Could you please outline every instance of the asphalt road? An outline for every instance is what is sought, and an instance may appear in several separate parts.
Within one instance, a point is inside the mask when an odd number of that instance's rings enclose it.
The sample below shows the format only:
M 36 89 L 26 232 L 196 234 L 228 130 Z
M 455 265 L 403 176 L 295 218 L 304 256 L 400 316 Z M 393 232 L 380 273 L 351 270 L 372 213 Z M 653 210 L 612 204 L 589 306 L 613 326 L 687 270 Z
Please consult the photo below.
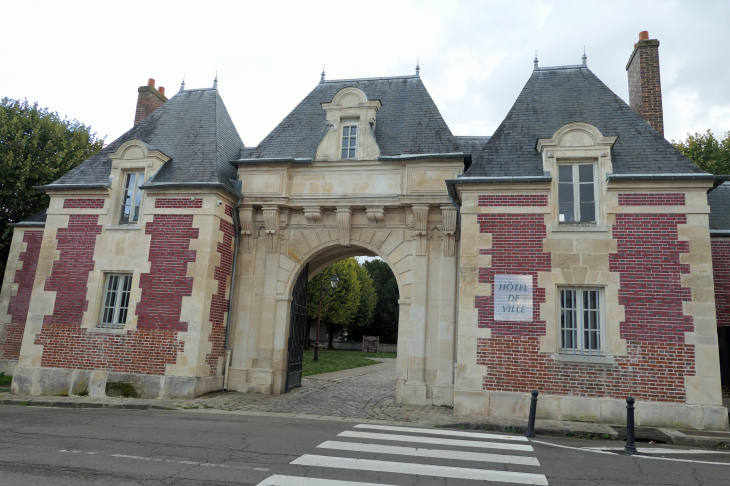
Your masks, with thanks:
M 397 429 L 355 422 L 310 420 L 198 411 L 136 411 L 79 409 L 75 410 L 28 407 L 0 407 L 0 485 L 228 485 L 233 484 L 271 486 L 467 486 L 480 484 L 619 485 L 730 485 L 730 453 L 712 453 L 682 448 L 651 446 L 662 450 L 640 457 L 627 457 L 595 449 L 623 447 L 619 442 L 543 438 L 527 441 L 522 437 L 443 429 Z

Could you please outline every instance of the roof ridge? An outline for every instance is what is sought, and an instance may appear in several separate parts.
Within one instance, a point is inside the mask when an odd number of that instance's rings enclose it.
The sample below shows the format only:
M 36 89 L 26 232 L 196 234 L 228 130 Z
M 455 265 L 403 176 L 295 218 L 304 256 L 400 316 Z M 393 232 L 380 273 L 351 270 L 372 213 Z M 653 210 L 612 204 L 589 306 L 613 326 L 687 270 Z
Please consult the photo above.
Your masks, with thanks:
M 326 80 L 322 83 L 317 84 L 337 83 L 346 82 L 363 81 L 384 80 L 396 79 L 400 79 L 421 78 L 416 75 L 402 75 L 400 76 L 382 77 L 360 78 L 339 79 L 331 80 Z

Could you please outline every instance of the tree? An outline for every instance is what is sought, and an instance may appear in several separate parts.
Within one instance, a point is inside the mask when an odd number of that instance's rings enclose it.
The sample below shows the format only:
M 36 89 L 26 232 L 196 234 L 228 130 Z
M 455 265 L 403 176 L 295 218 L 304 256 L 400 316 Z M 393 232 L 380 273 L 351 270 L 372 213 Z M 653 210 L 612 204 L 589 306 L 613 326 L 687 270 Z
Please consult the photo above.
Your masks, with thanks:
M 398 305 L 399 293 L 397 281 L 389 265 L 382 260 L 378 259 L 365 262 L 363 266 L 373 280 L 377 298 L 373 319 L 371 325 L 355 328 L 348 333 L 347 339 L 353 341 L 361 341 L 363 335 L 373 335 L 380 336 L 380 343 L 397 343 L 398 333 L 399 303 Z
M 322 305 L 321 324 L 327 326 L 329 338 L 328 349 L 332 349 L 332 342 L 335 334 L 352 323 L 360 304 L 361 286 L 356 269 L 359 265 L 354 258 L 347 258 L 327 267 L 311 280 L 308 285 L 307 308 L 307 314 L 315 323 L 318 315 L 320 298 L 320 286 L 324 280 L 324 291 L 322 295 Z M 332 294 L 329 280 L 336 273 L 340 280 L 338 289 Z
M 686 156 L 704 170 L 710 173 L 715 174 L 730 175 L 730 131 L 725 134 L 724 140 L 717 140 L 711 130 L 707 130 L 706 134 L 695 133 L 694 135 L 687 134 L 687 140 L 677 142 L 673 140 L 671 143 Z
M 49 202 L 48 196 L 31 188 L 35 186 L 49 184 L 103 148 L 104 140 L 96 137 L 89 127 L 75 120 L 61 119 L 59 115 L 44 108 L 39 108 L 37 103 L 30 105 L 27 100 L 22 101 L 3 98 L 0 102 L 0 207 L 2 211 L 0 217 L 0 285 L 4 276 L 13 230 L 10 224 L 19 222 L 47 207 Z

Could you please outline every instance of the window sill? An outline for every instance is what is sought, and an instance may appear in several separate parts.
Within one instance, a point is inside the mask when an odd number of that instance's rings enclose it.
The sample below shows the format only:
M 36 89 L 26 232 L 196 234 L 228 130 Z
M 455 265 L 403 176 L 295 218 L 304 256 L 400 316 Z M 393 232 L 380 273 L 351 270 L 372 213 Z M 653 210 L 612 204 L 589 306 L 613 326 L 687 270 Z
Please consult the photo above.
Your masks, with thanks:
M 550 227 L 551 232 L 608 232 L 608 227 L 604 225 L 597 225 L 565 224 L 558 224 Z
M 143 225 L 139 224 L 122 224 L 120 225 L 105 225 L 104 228 L 106 230 L 141 230 Z
M 615 365 L 616 363 L 615 358 L 610 356 L 593 356 L 573 355 L 569 354 L 567 355 L 558 353 L 552 355 L 553 360 L 558 362 L 590 364 L 609 365 Z
M 123 335 L 127 334 L 127 329 L 123 328 L 119 329 L 94 327 L 91 327 L 86 329 L 88 333 L 108 334 L 111 335 Z

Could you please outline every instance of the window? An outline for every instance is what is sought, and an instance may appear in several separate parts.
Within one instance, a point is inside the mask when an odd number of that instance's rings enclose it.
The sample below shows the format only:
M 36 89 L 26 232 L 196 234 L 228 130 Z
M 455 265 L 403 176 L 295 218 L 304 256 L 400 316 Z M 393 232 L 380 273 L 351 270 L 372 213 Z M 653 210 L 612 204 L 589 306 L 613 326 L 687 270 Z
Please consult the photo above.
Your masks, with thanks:
M 564 164 L 558 166 L 558 189 L 559 223 L 596 223 L 596 217 L 594 163 L 584 164 Z
M 356 153 L 357 131 L 358 127 L 354 125 L 344 125 L 343 128 L 342 151 L 342 159 L 352 159 L 356 158 Z
M 602 348 L 603 337 L 601 329 L 602 313 L 602 292 L 600 288 L 594 287 L 565 287 L 560 289 L 559 296 L 560 300 L 561 330 L 561 349 L 564 354 L 599 356 Z
M 103 303 L 103 309 L 100 327 L 116 329 L 123 328 L 126 322 L 128 308 L 132 281 L 132 274 L 115 273 L 111 273 L 106 275 L 105 291 Z
M 122 203 L 122 209 L 120 221 L 121 224 L 131 224 L 139 222 L 140 207 L 142 195 L 142 191 L 140 188 L 144 179 L 144 172 L 130 172 L 126 174 L 124 191 Z

